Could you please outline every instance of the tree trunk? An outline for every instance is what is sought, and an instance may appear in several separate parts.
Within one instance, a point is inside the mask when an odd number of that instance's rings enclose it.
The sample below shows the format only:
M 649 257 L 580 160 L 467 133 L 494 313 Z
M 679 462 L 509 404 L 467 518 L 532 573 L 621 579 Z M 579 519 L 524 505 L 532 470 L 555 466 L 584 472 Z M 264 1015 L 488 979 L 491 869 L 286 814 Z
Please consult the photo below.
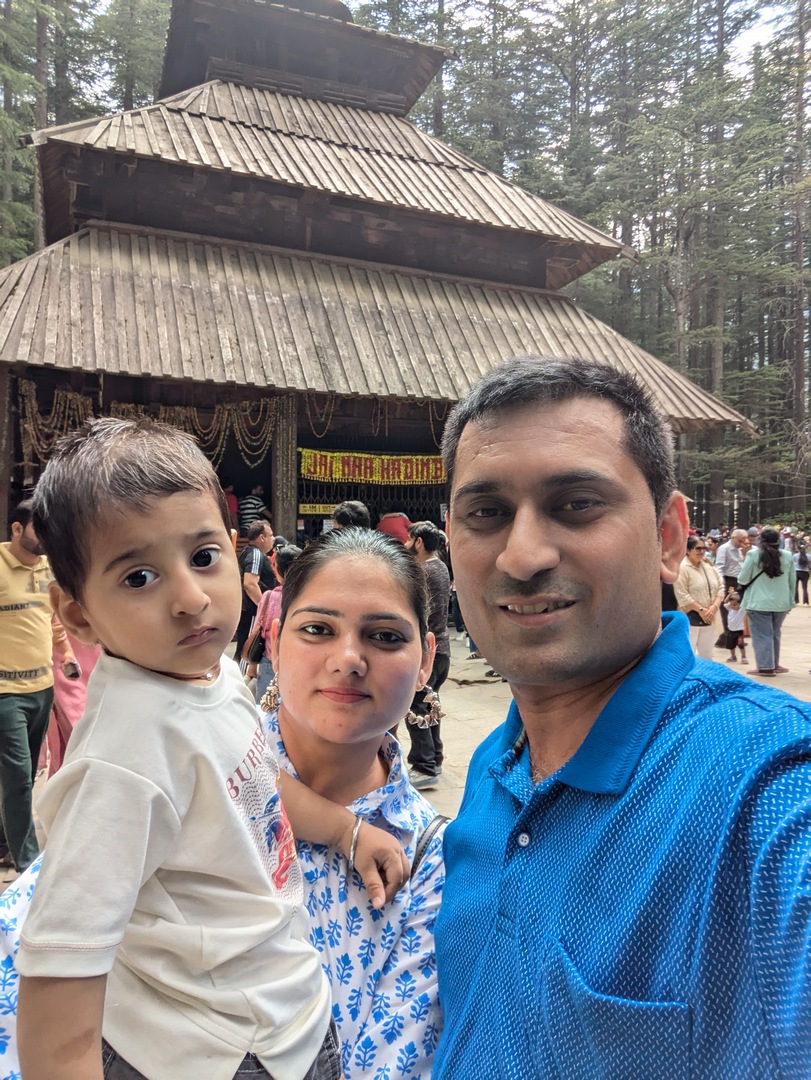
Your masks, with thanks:
M 36 36 L 35 77 L 37 84 L 35 103 L 35 125 L 38 130 L 48 126 L 48 33 L 49 25 L 47 16 L 39 9 L 36 18 Z M 34 170 L 34 249 L 39 250 L 45 247 L 45 239 L 41 179 L 41 171 L 37 163 Z

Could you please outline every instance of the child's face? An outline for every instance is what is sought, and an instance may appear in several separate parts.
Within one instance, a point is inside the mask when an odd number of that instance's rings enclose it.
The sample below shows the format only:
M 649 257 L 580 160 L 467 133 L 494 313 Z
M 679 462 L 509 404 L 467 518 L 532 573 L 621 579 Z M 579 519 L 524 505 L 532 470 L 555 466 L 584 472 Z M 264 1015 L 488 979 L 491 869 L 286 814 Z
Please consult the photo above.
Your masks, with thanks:
M 84 641 L 99 641 L 108 652 L 151 670 L 186 677 L 201 677 L 216 665 L 233 636 L 241 612 L 241 586 L 236 557 L 214 498 L 209 493 L 183 492 L 156 499 L 145 511 L 112 511 L 102 518 L 92 535 L 90 568 L 81 602 L 62 596 L 59 606 L 60 618 Z

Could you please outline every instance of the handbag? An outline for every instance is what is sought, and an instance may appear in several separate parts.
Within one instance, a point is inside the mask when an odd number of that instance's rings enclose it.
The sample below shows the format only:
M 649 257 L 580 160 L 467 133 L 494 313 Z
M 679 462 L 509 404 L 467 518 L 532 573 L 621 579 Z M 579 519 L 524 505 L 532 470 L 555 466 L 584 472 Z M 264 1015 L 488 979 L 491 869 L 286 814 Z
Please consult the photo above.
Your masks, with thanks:
M 265 655 L 265 640 L 261 623 L 256 622 L 247 640 L 243 650 L 243 656 L 250 664 L 258 664 Z

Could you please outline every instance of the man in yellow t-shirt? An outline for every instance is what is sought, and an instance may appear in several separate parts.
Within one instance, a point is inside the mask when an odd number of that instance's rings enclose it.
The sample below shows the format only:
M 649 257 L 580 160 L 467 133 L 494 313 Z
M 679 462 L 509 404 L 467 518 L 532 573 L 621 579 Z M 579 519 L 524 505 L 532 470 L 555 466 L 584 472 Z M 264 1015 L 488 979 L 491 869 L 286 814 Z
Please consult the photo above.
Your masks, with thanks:
M 53 614 L 49 593 L 52 576 L 48 562 L 31 523 L 31 500 L 25 500 L 11 513 L 11 542 L 0 544 L 0 822 L 3 834 L 0 838 L 0 858 L 8 865 L 11 861 L 20 872 L 31 863 L 39 852 L 32 815 L 32 789 L 42 742 L 45 736 L 53 701 L 52 653 L 53 649 L 52 620 Z

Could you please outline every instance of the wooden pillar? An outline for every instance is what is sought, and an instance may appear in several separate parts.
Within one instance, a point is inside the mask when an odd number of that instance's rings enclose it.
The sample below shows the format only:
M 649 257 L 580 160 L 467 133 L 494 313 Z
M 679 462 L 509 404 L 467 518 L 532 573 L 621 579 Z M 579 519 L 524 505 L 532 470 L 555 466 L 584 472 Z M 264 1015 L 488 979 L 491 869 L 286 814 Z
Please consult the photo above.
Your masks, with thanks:
M 6 527 L 10 510 L 10 491 L 12 479 L 14 450 L 14 437 L 11 388 L 12 380 L 10 368 L 6 364 L 0 363 L 0 539 L 4 540 L 8 539 Z
M 296 526 L 298 507 L 297 432 L 297 411 L 296 394 L 278 395 L 276 420 L 271 448 L 271 512 L 274 531 L 295 544 L 297 532 Z

